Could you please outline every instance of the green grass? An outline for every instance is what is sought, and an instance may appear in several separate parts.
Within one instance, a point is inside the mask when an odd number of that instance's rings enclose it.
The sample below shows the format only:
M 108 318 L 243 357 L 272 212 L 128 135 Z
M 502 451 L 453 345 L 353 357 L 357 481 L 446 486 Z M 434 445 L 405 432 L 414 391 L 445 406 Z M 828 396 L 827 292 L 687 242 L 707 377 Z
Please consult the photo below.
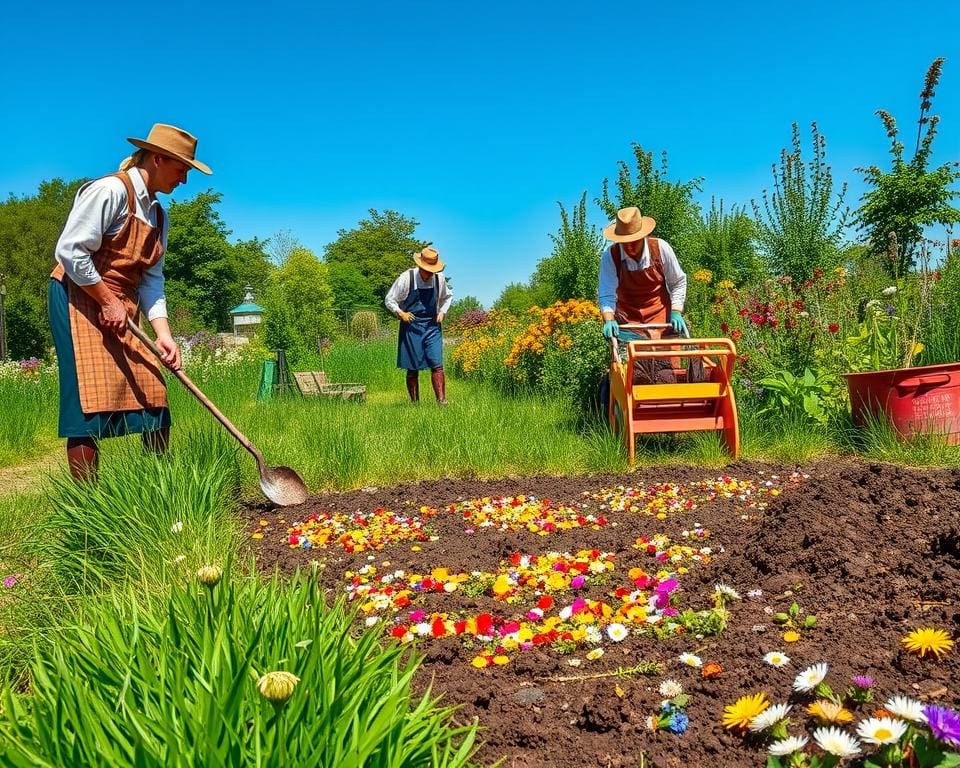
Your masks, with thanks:
M 0 761 L 3 765 L 49 767 L 92 765 L 186 768 L 194 766 L 337 766 L 341 768 L 461 768 L 474 750 L 476 726 L 451 726 L 452 708 L 440 707 L 430 694 L 415 696 L 411 687 L 417 660 L 395 642 L 381 647 L 378 632 L 353 633 L 352 615 L 340 600 L 329 606 L 314 573 L 287 581 L 236 577 L 228 571 L 215 586 L 201 586 L 196 579 L 156 596 L 145 596 L 132 584 L 84 605 L 48 642 L 37 644 L 32 662 L 32 691 L 21 694 L 6 686 L 0 716 Z M 282 704 L 267 700 L 261 689 L 262 676 L 277 672 L 290 673 L 295 681 Z
M 28 376 L 17 373 L 7 376 L 0 370 L 0 446 L 0 467 L 21 464 L 27 459 L 49 452 L 56 445 L 58 392 L 56 374 L 47 369 L 42 369 L 37 373 Z

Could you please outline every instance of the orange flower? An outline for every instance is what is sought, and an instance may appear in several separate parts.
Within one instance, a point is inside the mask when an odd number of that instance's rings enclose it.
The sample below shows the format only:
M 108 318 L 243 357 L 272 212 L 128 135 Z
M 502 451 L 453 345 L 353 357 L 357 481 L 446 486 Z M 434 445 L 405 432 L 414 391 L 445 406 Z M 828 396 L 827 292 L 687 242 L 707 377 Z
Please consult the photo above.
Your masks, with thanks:
M 714 679 L 720 676 L 723 670 L 721 665 L 717 662 L 713 661 L 709 661 L 703 665 L 701 673 L 703 678 L 708 679 Z

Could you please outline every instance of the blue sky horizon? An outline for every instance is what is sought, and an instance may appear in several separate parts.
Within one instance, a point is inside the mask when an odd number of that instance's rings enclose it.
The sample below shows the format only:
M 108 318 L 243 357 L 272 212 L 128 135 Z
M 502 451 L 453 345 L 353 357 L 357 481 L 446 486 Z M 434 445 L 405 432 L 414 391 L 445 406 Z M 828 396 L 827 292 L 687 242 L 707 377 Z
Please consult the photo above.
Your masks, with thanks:
M 126 136 L 145 136 L 154 121 L 177 124 L 199 136 L 198 157 L 213 167 L 213 177 L 193 173 L 173 199 L 186 199 L 210 187 L 223 195 L 220 213 L 235 238 L 265 238 L 285 230 L 319 255 L 340 229 L 351 229 L 371 209 L 394 209 L 419 221 L 418 235 L 438 245 L 459 296 L 473 295 L 489 306 L 508 283 L 527 281 L 539 260 L 550 253 L 561 201 L 569 210 L 586 190 L 592 223 L 606 223 L 594 201 L 621 159 L 632 163 L 631 142 L 669 156 L 669 179 L 705 178 L 697 202 L 747 206 L 772 184 L 771 166 L 791 140 L 791 124 L 797 122 L 808 154 L 812 120 L 819 125 L 837 186 L 848 183 L 847 203 L 855 207 L 864 188 L 857 166 L 888 164 L 889 142 L 875 110 L 885 108 L 896 117 L 908 153 L 912 152 L 924 75 L 935 57 L 947 57 L 932 112 L 941 116 L 933 163 L 960 160 L 960 3 L 934 0 L 909 13 L 893 2 L 812 2 L 791 7 L 755 2 L 727 5 L 690 1 L 671 8 L 571 3 L 514 5 L 496 0 L 479 9 L 426 2 L 402 6 L 376 2 L 357 4 L 170 4 L 161 11 L 133 12 L 113 0 L 98 4 L 97 16 L 58 1 L 41 6 L 19 5 L 6 10 L 0 45 L 21 68 L 0 87 L 9 119 L 0 122 L 0 196 L 33 194 L 43 179 L 91 177 L 112 171 L 129 149 Z

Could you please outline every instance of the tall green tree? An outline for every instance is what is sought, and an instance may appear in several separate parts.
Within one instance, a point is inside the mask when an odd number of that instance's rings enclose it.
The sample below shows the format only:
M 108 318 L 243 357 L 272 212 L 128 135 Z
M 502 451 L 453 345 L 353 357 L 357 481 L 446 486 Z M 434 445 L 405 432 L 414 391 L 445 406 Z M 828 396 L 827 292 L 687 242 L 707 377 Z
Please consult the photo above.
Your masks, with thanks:
M 195 325 L 214 330 L 227 330 L 230 326 L 229 310 L 242 301 L 244 286 L 249 283 L 255 288 L 263 288 L 271 266 L 265 248 L 268 242 L 257 239 L 231 244 L 228 239 L 231 232 L 223 221 L 216 207 L 221 201 L 221 194 L 209 189 L 184 202 L 172 201 L 168 208 L 170 224 L 165 262 L 166 289 L 171 317 L 191 317 Z M 175 328 L 178 333 L 191 329 Z
M 5 201 L 0 201 L 0 270 L 5 276 L 7 290 L 6 301 L 6 327 L 9 355 L 14 358 L 42 356 L 51 343 L 46 307 L 46 291 L 50 272 L 54 265 L 54 249 L 82 180 L 67 182 L 60 179 L 41 182 L 36 195 L 11 196 Z
M 549 291 L 551 301 L 566 300 L 574 298 L 596 300 L 598 289 L 599 259 L 605 241 L 597 227 L 587 222 L 585 191 L 570 213 L 559 203 L 561 223 L 557 233 L 550 235 L 553 245 L 552 253 L 538 263 L 534 277 L 534 283 L 542 285 Z
M 618 209 L 636 205 L 644 215 L 652 216 L 657 222 L 655 236 L 668 241 L 676 252 L 682 265 L 686 262 L 685 253 L 699 217 L 699 209 L 693 198 L 694 193 L 701 189 L 702 178 L 698 177 L 685 182 L 668 180 L 668 164 L 666 150 L 662 154 L 659 168 L 654 166 L 652 152 L 645 151 L 639 143 L 631 144 L 634 157 L 635 176 L 625 161 L 618 161 L 619 168 L 615 184 L 616 192 L 611 196 L 609 180 L 604 178 L 602 185 L 602 194 L 596 201 L 608 219 L 613 220 Z
M 264 341 L 272 348 L 286 349 L 293 359 L 316 351 L 318 340 L 332 336 L 335 326 L 333 311 L 333 296 L 328 279 L 328 267 L 318 259 L 314 253 L 307 248 L 299 247 L 291 251 L 282 265 L 272 273 L 262 301 L 265 311 L 263 323 Z
M 758 255 L 755 244 L 756 229 L 753 219 L 741 208 L 735 206 L 729 210 L 725 210 L 723 201 L 712 198 L 710 210 L 698 221 L 688 247 L 688 259 L 698 267 L 710 270 L 716 280 L 730 279 L 739 285 L 750 283 L 761 277 L 764 271 L 763 264 Z
M 410 254 L 421 249 L 426 244 L 415 237 L 414 233 L 419 222 L 395 211 L 387 210 L 382 213 L 374 209 L 369 209 L 369 218 L 361 219 L 356 228 L 339 230 L 335 241 L 325 246 L 324 258 L 328 265 L 350 264 L 356 267 L 364 278 L 366 299 L 363 304 L 378 306 L 382 303 L 385 295 L 400 272 L 414 266 Z
M 870 189 L 863 195 L 857 219 L 860 229 L 867 233 L 872 253 L 881 260 L 892 275 L 903 274 L 914 265 L 918 245 L 923 235 L 923 227 L 935 224 L 949 226 L 960 221 L 960 211 L 950 203 L 959 194 L 950 187 L 960 178 L 960 168 L 956 162 L 947 162 L 929 170 L 934 139 L 937 133 L 939 115 L 929 115 L 935 91 L 941 77 L 944 58 L 940 57 L 929 66 L 920 96 L 920 114 L 913 158 L 909 162 L 904 159 L 904 149 L 895 119 L 887 111 L 880 109 L 876 113 L 884 124 L 890 142 L 891 168 L 886 173 L 875 165 L 860 169 Z M 895 260 L 888 257 L 889 233 L 896 234 L 897 247 Z
M 813 156 L 808 164 L 803 158 L 799 128 L 795 122 L 792 127 L 792 149 L 782 149 L 779 163 L 772 166 L 774 181 L 773 191 L 762 190 L 762 205 L 752 201 L 761 253 L 772 271 L 801 281 L 810 277 L 816 268 L 826 269 L 837 266 L 841 258 L 842 237 L 849 211 L 844 202 L 846 184 L 842 185 L 835 200 L 832 172 L 826 161 L 825 140 L 814 121 L 811 126 Z
M 378 309 L 383 306 L 382 301 L 374 305 L 370 303 L 371 299 L 369 282 L 357 266 L 350 262 L 328 262 L 328 277 L 333 296 L 333 305 L 336 310 L 341 313 L 357 309 Z

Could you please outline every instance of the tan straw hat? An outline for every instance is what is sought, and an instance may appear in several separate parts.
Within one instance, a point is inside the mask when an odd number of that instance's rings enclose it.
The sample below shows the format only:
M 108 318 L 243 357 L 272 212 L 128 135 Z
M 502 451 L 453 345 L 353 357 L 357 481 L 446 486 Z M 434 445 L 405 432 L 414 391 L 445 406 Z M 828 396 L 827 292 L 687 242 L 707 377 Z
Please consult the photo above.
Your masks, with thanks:
M 429 246 L 418 252 L 413 255 L 413 259 L 418 266 L 426 271 L 435 273 L 443 270 L 445 266 L 444 262 L 439 259 L 439 254 L 437 250 Z
M 126 139 L 136 147 L 177 159 L 208 175 L 212 174 L 211 169 L 205 164 L 195 159 L 195 154 L 197 143 L 196 137 L 181 129 L 171 125 L 157 123 L 152 127 L 146 140 L 131 138 Z
M 656 223 L 652 217 L 642 215 L 638 207 L 629 207 L 618 210 L 616 219 L 603 230 L 604 237 L 608 240 L 619 243 L 636 241 L 645 238 L 655 229 Z

